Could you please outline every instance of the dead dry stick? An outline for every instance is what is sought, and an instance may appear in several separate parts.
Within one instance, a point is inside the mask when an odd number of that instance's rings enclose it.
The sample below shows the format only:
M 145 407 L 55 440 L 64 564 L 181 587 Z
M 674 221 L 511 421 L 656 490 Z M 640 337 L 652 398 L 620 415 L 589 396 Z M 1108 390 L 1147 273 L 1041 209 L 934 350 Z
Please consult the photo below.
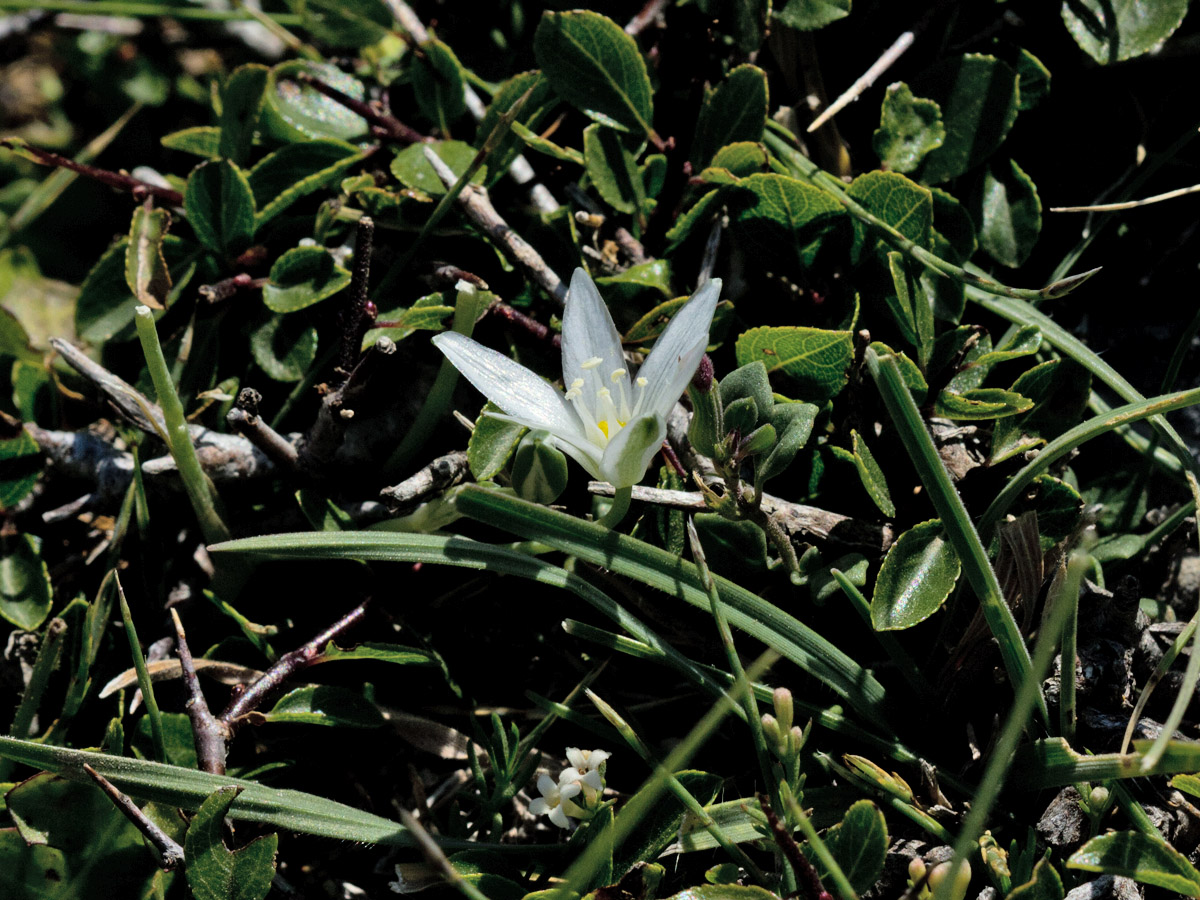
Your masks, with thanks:
M 93 383 L 110 401 L 127 420 L 146 433 L 157 435 L 165 433 L 165 421 L 159 406 L 122 379 L 92 360 L 70 342 L 60 338 L 50 338 L 49 343 L 73 369 Z
M 915 29 L 901 34 L 896 40 L 848 90 L 842 94 L 808 126 L 807 132 L 814 132 L 873 85 L 876 80 L 894 64 L 904 52 L 912 46 L 916 36 Z
M 232 735 L 228 726 L 211 713 L 200 685 L 184 629 L 177 610 L 172 607 L 171 614 L 176 632 L 176 647 L 189 697 L 185 705 L 185 710 L 191 721 L 198 766 L 201 771 L 221 775 L 225 774 L 225 762 L 228 742 Z
M 1155 204 L 1191 194 L 1200 192 L 1200 183 L 1184 188 L 1177 189 L 1137 200 L 1113 203 L 1079 206 L 1050 207 L 1049 212 L 1103 212 L 1127 210 Z
M 667 0 L 647 0 L 642 9 L 625 25 L 624 30 L 628 35 L 635 37 L 656 20 L 661 17 L 667 4 Z
M 468 183 L 457 196 L 457 203 L 471 220 L 514 262 L 525 269 L 531 278 L 561 305 L 565 305 L 567 291 L 566 286 L 535 249 L 510 227 L 492 205 L 486 189 L 480 185 Z M 458 178 L 448 165 L 430 149 L 425 148 L 425 156 L 448 190 L 457 183 Z
M 46 166 L 64 168 L 93 179 L 116 189 L 128 191 L 139 201 L 152 196 L 172 206 L 182 207 L 184 199 L 183 194 L 175 190 L 146 182 L 129 175 L 100 168 L 79 162 L 56 153 L 32 146 L 23 141 L 7 140 L 0 140 L 0 147 L 4 147 L 13 151 L 22 157 Z
M 227 423 L 251 442 L 282 470 L 297 476 L 300 472 L 299 455 L 295 446 L 276 431 L 258 415 L 258 404 L 262 396 L 251 388 L 243 388 L 239 393 L 234 407 L 230 409 L 226 416 Z
M 437 458 L 403 482 L 383 489 L 379 496 L 394 514 L 400 514 L 411 509 L 426 499 L 466 480 L 470 472 L 466 451 L 455 451 Z
M 297 649 L 284 654 L 258 679 L 240 694 L 234 696 L 220 717 L 220 723 L 230 735 L 244 716 L 254 711 L 277 692 L 281 686 L 302 670 L 318 661 L 321 654 L 329 643 L 363 618 L 370 600 L 364 601 L 312 639 Z
M 161 868 L 168 871 L 176 869 L 184 863 L 185 856 L 183 847 L 176 842 L 144 814 L 129 797 L 120 791 L 102 775 L 85 762 L 83 769 L 126 817 L 143 835 L 159 854 Z

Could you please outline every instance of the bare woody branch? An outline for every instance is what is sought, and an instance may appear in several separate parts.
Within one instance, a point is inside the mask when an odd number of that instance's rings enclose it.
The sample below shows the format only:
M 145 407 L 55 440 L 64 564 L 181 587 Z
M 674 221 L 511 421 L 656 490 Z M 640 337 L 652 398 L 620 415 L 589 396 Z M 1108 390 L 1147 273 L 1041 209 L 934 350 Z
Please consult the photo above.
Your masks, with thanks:
M 178 207 L 183 205 L 183 196 L 180 192 L 135 178 L 127 174 L 104 169 L 78 162 L 68 157 L 30 145 L 24 142 L 17 143 L 9 140 L 0 140 L 0 145 L 42 165 L 67 169 L 120 190 L 131 192 L 135 200 L 144 200 L 147 196 L 152 196 L 170 205 Z
M 467 184 L 456 198 L 458 204 L 469 218 L 515 263 L 525 269 L 530 277 L 561 305 L 565 305 L 567 290 L 566 286 L 535 249 L 513 230 L 494 208 L 484 187 L 476 184 Z M 424 155 L 448 189 L 457 182 L 458 177 L 443 160 L 427 148 Z
M 364 119 L 370 124 L 372 133 L 380 138 L 408 145 L 428 142 L 432 139 L 407 125 L 388 113 L 383 112 L 369 103 L 350 96 L 306 72 L 299 72 L 294 77 L 295 81 L 308 86 L 344 106 Z
M 176 632 L 176 647 L 189 697 L 185 709 L 191 721 L 198 765 L 201 770 L 213 774 L 224 774 L 228 740 L 232 737 L 230 727 L 211 713 L 199 682 L 194 663 L 183 626 L 176 609 L 172 609 L 171 614 Z
M 120 791 L 102 775 L 85 762 L 83 769 L 126 817 L 143 835 L 159 854 L 161 868 L 169 871 L 180 867 L 184 862 L 184 849 L 143 813 L 129 797 Z
M 435 459 L 419 471 L 401 483 L 382 489 L 380 496 L 394 514 L 400 514 L 413 508 L 426 499 L 466 480 L 469 473 L 468 457 L 466 451 L 455 451 Z

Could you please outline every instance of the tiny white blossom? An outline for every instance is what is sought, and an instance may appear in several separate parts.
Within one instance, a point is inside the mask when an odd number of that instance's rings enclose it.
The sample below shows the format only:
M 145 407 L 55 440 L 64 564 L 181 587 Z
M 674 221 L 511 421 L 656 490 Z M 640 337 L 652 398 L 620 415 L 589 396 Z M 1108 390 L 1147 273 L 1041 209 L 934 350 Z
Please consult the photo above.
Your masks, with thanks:
M 602 750 L 583 750 L 579 748 L 566 748 L 566 755 L 570 765 L 560 775 L 560 783 L 574 782 L 581 786 L 586 806 L 590 807 L 595 803 L 604 787 L 604 776 L 605 764 L 612 753 Z
M 575 269 L 564 313 L 561 346 L 565 395 L 525 367 L 463 335 L 451 331 L 434 336 L 433 342 L 471 383 L 504 412 L 494 417 L 550 432 L 558 448 L 581 464 L 592 476 L 624 489 L 640 482 L 666 435 L 666 418 L 691 379 L 705 351 L 721 285 L 720 279 L 710 280 L 675 314 L 637 373 L 631 373 L 625 363 L 618 334 L 608 310 L 591 278 L 581 269 Z
M 548 775 L 544 774 L 539 777 L 538 788 L 542 796 L 533 800 L 529 808 L 531 813 L 535 815 L 548 814 L 551 822 L 563 829 L 569 826 L 568 812 L 579 809 L 569 801 L 579 794 L 582 788 L 578 783 L 572 782 L 567 783 L 557 782 Z

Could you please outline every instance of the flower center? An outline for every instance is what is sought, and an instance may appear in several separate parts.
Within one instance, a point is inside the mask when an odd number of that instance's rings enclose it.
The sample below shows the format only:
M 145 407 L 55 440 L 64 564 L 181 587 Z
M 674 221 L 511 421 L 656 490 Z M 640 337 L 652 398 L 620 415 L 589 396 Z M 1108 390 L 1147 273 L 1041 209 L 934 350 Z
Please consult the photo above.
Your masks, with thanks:
M 581 364 L 581 376 L 574 379 L 568 386 L 564 398 L 572 403 L 584 426 L 584 430 L 592 444 L 603 449 L 626 424 L 637 416 L 643 392 L 648 383 L 644 377 L 638 377 L 631 386 L 628 371 L 623 368 L 613 369 L 606 379 L 597 368 L 603 360 L 594 356 Z

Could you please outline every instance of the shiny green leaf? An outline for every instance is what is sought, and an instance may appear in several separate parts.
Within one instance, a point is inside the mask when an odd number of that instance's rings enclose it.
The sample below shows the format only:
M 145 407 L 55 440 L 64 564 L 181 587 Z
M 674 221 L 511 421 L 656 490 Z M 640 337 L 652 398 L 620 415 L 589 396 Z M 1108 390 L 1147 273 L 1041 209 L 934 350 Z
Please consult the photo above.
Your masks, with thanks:
M 10 510 L 26 497 L 33 488 L 44 465 L 41 451 L 37 443 L 29 433 L 22 428 L 12 438 L 0 439 L 0 510 Z
M 847 194 L 879 219 L 888 224 L 919 246 L 924 247 L 928 245 L 933 218 L 933 201 L 931 192 L 899 173 L 874 171 L 859 176 L 847 187 Z M 880 238 L 873 239 L 868 228 L 855 222 L 856 237 L 854 255 L 858 254 L 860 245 L 869 251 L 890 246 Z
M 928 184 L 940 183 L 961 174 L 989 157 L 1005 138 L 1017 115 L 1017 73 L 1011 66 L 988 55 L 968 54 L 936 64 L 915 81 L 914 90 L 922 96 L 931 98 L 939 104 L 946 133 L 942 145 L 926 155 L 920 172 L 922 181 Z
M 645 63 L 634 40 L 618 24 L 598 13 L 584 9 L 559 13 L 546 11 L 540 20 L 534 38 L 534 52 L 540 67 L 556 93 L 564 100 L 594 120 L 618 129 L 648 136 L 653 134 L 652 90 Z
M 317 138 L 330 138 L 351 141 L 365 137 L 368 132 L 368 125 L 365 119 L 313 88 L 294 80 L 298 73 L 305 72 L 357 100 L 365 100 L 365 89 L 362 83 L 331 64 L 311 61 L 294 60 L 272 67 L 261 118 L 261 128 L 279 140 L 287 142 Z
M 1061 7 L 1062 16 L 1068 30 L 1082 50 L 1102 65 L 1122 61 L 1151 52 L 1161 46 L 1180 25 L 1189 8 L 1188 0 L 1158 0 L 1150 4 L 1138 0 L 1066 0 Z
M 468 443 L 468 463 L 475 481 L 488 481 L 504 469 L 527 429 L 523 426 L 486 415 L 488 411 L 500 412 L 499 408 L 489 401 L 477 421 Z
M 984 174 L 976 209 L 979 223 L 978 241 L 981 248 L 1002 265 L 1017 268 L 1026 262 L 1036 243 L 1042 227 L 1042 205 L 1034 183 L 1013 159 L 990 165 Z
M 536 70 L 517 74 L 503 83 L 495 94 L 476 132 L 475 147 L 480 149 L 504 114 L 529 91 L 529 93 L 514 122 L 535 132 L 553 111 L 559 102 L 548 81 L 541 72 Z M 509 166 L 522 148 L 521 138 L 510 130 L 495 147 L 488 161 L 488 168 L 491 173 L 490 181 L 494 182 L 506 174 Z
M 269 75 L 268 67 L 258 64 L 247 64 L 239 67 L 230 74 L 221 89 L 221 110 L 218 155 L 243 167 L 248 161 L 255 131 L 264 101 L 264 95 Z
M 925 620 L 939 609 L 952 591 L 961 571 L 960 559 L 947 539 L 940 520 L 934 519 L 919 524 L 901 534 L 889 550 L 880 568 L 871 602 L 872 626 L 878 631 L 897 630 L 909 628 Z
M 446 187 L 424 155 L 423 148 L 430 147 L 458 177 L 465 173 L 478 152 L 468 144 L 460 141 L 441 141 L 430 144 L 414 144 L 399 152 L 391 163 L 391 172 L 404 186 L 424 192 L 432 197 L 446 194 Z M 486 167 L 481 167 L 471 180 L 480 184 L 486 177 Z
M 749 142 L 753 145 L 761 140 L 768 109 L 768 87 L 765 73 L 754 65 L 741 65 L 736 68 L 706 97 L 699 116 L 689 158 L 695 168 L 703 168 L 716 162 L 710 162 L 723 146 L 740 142 Z
M 1004 900 L 1064 900 L 1064 890 L 1061 878 L 1055 870 L 1048 859 L 1043 858 L 1035 865 L 1032 877 L 1028 882 L 1014 887 Z
M 644 201 L 644 188 L 633 154 L 627 146 L 620 132 L 597 123 L 585 128 L 583 135 L 584 160 L 587 173 L 603 200 L 618 212 L 632 213 L 641 208 Z
M 277 381 L 294 382 L 302 379 L 316 358 L 318 339 L 316 329 L 299 318 L 280 315 L 274 315 L 250 333 L 250 348 L 256 362 L 269 377 Z
M 806 401 L 820 404 L 837 394 L 848 382 L 848 371 L 853 359 L 852 334 L 848 331 L 831 331 L 799 326 L 763 327 L 749 329 L 739 337 L 736 344 L 737 362 L 742 365 L 758 360 L 766 365 L 768 372 L 783 371 L 796 381 L 800 387 L 799 396 Z
M 973 421 L 997 419 L 1025 412 L 1033 408 L 1033 401 L 1014 391 L 994 388 L 973 388 L 960 393 L 950 390 L 943 390 L 935 400 L 934 415 L 960 421 Z
M 436 124 L 443 134 L 449 134 L 449 127 L 465 113 L 464 80 L 461 65 L 452 50 L 440 40 L 433 38 L 421 44 L 411 70 L 412 81 L 417 103 L 425 117 Z
M 860 800 L 852 804 L 841 821 L 826 832 L 823 839 L 834 859 L 856 891 L 864 892 L 875 886 L 882 873 L 888 846 L 888 833 L 883 815 L 872 801 Z M 817 855 L 807 854 L 819 874 L 824 880 L 829 872 Z
M 17 627 L 27 631 L 34 630 L 45 620 L 52 606 L 52 592 L 48 570 L 41 556 L 41 540 L 25 533 L 0 538 L 0 616 Z
M 1050 93 L 1051 73 L 1041 60 L 1024 48 L 1019 48 L 1016 66 L 1019 78 L 1019 109 L 1023 111 L 1034 108 Z
M 1164 888 L 1190 897 L 1200 897 L 1200 874 L 1183 855 L 1160 837 L 1154 837 L 1138 832 L 1110 832 L 1090 840 L 1067 860 L 1066 867 L 1086 871 L 1125 876 L 1140 882 Z
M 159 141 L 165 148 L 200 156 L 207 159 L 217 158 L 220 154 L 220 147 L 221 135 L 220 128 L 216 126 L 194 126 L 165 135 Z
M 748 250 L 767 264 L 785 265 L 793 263 L 805 268 L 812 264 L 829 230 L 847 222 L 844 208 L 829 194 L 795 178 L 777 174 L 756 174 L 741 180 L 735 189 L 742 196 L 745 207 L 737 212 L 733 225 L 735 232 L 741 236 Z
M 849 15 L 851 8 L 851 0 L 786 0 L 781 9 L 775 10 L 772 16 L 786 25 L 804 31 L 820 29 Z
M 333 184 L 365 157 L 355 147 L 342 141 L 331 139 L 317 139 L 289 144 L 266 156 L 249 171 L 248 178 L 257 206 L 257 228 L 272 219 L 301 197 Z
M 163 251 L 163 242 L 171 223 L 170 211 L 163 209 L 149 209 L 141 205 L 134 210 L 129 237 L 125 252 L 125 274 L 126 282 L 137 303 L 156 309 L 164 309 L 171 286 L 170 274 Z
M 394 25 L 394 18 L 385 2 L 381 0 L 357 0 L 353 3 L 345 3 L 338 0 L 289 0 L 288 5 L 301 15 L 306 29 L 318 40 L 332 47 L 358 49 L 381 41 Z
M 226 160 L 202 162 L 189 176 L 184 201 L 187 218 L 201 243 L 216 254 L 235 255 L 248 246 L 256 228 L 256 207 L 254 195 L 245 172 L 235 164 Z
M 885 477 L 865 441 L 857 431 L 852 429 L 851 433 L 853 445 L 853 461 L 863 485 L 874 503 L 884 515 L 891 517 L 895 515 L 895 507 L 890 497 Z
M 907 84 L 898 81 L 888 87 L 883 101 L 879 128 L 873 133 L 872 146 L 881 162 L 887 169 L 901 173 L 914 172 L 929 153 L 942 145 L 946 134 L 939 105 L 931 99 L 915 97 Z
M 290 249 L 277 259 L 271 268 L 269 282 L 263 287 L 263 298 L 267 307 L 275 312 L 286 313 L 302 309 L 334 295 L 349 285 L 351 278 L 350 272 L 335 263 L 332 257 L 323 247 L 304 246 Z
M 191 822 L 186 835 L 184 847 L 187 862 L 185 872 L 194 900 L 262 900 L 270 889 L 275 872 L 275 859 L 278 843 L 278 834 L 260 836 L 234 852 L 225 846 L 223 833 L 225 818 L 240 791 L 235 785 L 218 789 L 206 799 Z
M 328 685 L 307 685 L 292 690 L 285 694 L 265 716 L 266 722 L 316 725 L 328 727 L 373 728 L 384 724 L 384 719 L 378 708 L 359 693 L 345 688 Z

